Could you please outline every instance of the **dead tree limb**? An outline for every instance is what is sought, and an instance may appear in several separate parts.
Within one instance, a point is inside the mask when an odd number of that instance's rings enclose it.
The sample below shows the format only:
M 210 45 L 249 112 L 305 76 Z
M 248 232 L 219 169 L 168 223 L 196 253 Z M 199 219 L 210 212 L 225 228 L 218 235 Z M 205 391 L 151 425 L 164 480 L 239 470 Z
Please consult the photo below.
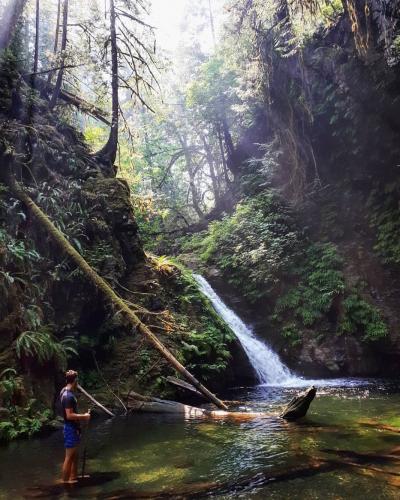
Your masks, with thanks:
M 108 415 L 108 416 L 113 417 L 115 416 L 114 413 L 113 413 L 100 403 L 84 389 L 78 384 L 78 390 L 83 394 L 94 404 L 99 407 L 102 411 Z
M 65 90 L 60 90 L 58 98 L 66 103 L 74 106 L 84 113 L 90 115 L 109 126 L 111 125 L 110 121 L 106 118 L 106 112 L 102 110 L 96 106 L 88 102 L 82 98 L 71 93 Z M 54 85 L 48 85 L 46 81 L 38 76 L 35 81 L 35 88 L 41 92 L 46 92 L 47 90 L 54 91 Z M 29 85 L 31 85 L 31 82 L 29 76 L 24 74 L 22 77 L 25 82 Z

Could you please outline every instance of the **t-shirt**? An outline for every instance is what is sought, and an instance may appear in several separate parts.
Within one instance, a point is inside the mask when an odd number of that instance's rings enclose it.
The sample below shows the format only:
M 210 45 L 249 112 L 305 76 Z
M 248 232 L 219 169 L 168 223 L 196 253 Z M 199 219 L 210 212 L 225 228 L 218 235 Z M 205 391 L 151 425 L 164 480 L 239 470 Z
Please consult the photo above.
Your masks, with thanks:
M 77 404 L 77 399 L 73 391 L 63 388 L 60 394 L 61 404 L 63 412 L 64 423 L 67 423 L 79 429 L 79 422 L 76 420 L 68 420 L 66 414 L 66 409 L 72 409 L 73 413 L 78 413 Z

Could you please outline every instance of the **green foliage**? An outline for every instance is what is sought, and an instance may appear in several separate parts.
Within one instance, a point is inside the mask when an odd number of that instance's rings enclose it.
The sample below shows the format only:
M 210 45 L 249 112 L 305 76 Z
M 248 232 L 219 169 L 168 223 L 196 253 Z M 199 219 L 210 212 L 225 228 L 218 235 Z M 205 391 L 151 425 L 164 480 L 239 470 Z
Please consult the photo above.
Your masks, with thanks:
M 7 410 L 7 414 L 4 420 L 0 421 L 0 442 L 6 442 L 19 437 L 30 437 L 39 431 L 48 420 L 51 414 L 50 410 L 42 409 L 35 399 L 31 399 L 25 406 L 21 406 L 14 404 L 22 390 L 23 385 L 21 377 L 17 376 L 17 372 L 12 368 L 7 368 L 0 373 L 0 399 L 1 405 Z
M 21 378 L 17 376 L 16 370 L 12 368 L 8 368 L 3 370 L 0 374 L 0 396 L 3 404 L 8 406 L 11 405 L 14 395 L 20 390 L 22 386 L 22 382 Z
M 221 221 L 212 223 L 209 228 L 208 234 L 202 241 L 194 240 L 195 244 L 200 247 L 200 256 L 204 262 L 216 265 L 223 270 L 226 277 L 231 284 L 240 288 L 243 294 L 251 301 L 255 301 L 269 294 L 278 286 L 281 277 L 291 265 L 299 250 L 299 236 L 290 210 L 273 190 L 269 190 L 239 204 L 232 216 L 227 216 Z
M 41 257 L 36 250 L 27 247 L 24 241 L 14 239 L 12 236 L 3 229 L 0 229 L 0 248 L 3 246 L 8 253 L 7 259 L 16 261 L 22 263 L 30 261 L 33 262 L 37 262 L 41 260 Z
M 358 294 L 352 293 L 343 302 L 344 313 L 339 328 L 339 332 L 351 334 L 359 331 L 363 332 L 363 340 L 368 341 L 378 340 L 386 336 L 388 332 L 387 326 L 377 308 L 371 305 Z
M 283 325 L 282 333 L 294 346 L 299 342 L 303 331 L 310 328 L 317 329 L 322 334 L 332 331 L 338 334 L 362 335 L 362 340 L 367 341 L 378 340 L 388 334 L 387 326 L 377 308 L 363 299 L 359 290 L 346 288 L 342 267 L 342 261 L 335 246 L 330 243 L 318 243 L 309 246 L 302 261 L 296 271 L 298 276 L 297 283 L 289 287 L 288 291 L 277 299 L 272 319 Z M 335 302 L 342 305 L 334 310 L 333 325 L 326 324 L 327 315 L 334 306 Z M 287 323 L 289 317 L 291 322 Z
M 189 108 L 196 109 L 206 122 L 216 122 L 227 115 L 230 112 L 231 106 L 237 102 L 234 96 L 234 89 L 236 85 L 236 74 L 228 65 L 226 60 L 218 56 L 214 56 L 200 66 L 199 65 L 197 77 L 188 85 L 186 95 L 186 102 Z
M 387 264 L 396 265 L 400 265 L 400 207 L 398 202 L 400 187 L 399 182 L 394 182 L 385 185 L 382 190 L 375 190 L 371 193 L 369 210 L 371 211 L 370 221 L 371 225 L 376 229 L 377 237 L 377 242 L 374 248 L 377 252 L 383 258 L 383 262 Z M 382 198 L 382 191 L 384 195 Z
M 296 319 L 298 319 L 304 327 L 310 327 L 323 318 L 327 312 L 328 313 L 332 306 L 333 300 L 344 292 L 345 287 L 343 274 L 341 270 L 342 262 L 338 254 L 335 246 L 331 244 L 314 244 L 307 249 L 303 261 L 295 271 L 299 276 L 299 280 L 296 286 L 289 289 L 287 293 L 278 298 L 275 309 L 275 313 L 276 317 L 282 317 L 284 312 L 290 311 Z
M 51 411 L 47 409 L 43 409 L 38 406 L 36 400 L 31 399 L 25 407 L 11 406 L 9 410 L 8 419 L 0 422 L 0 441 L 5 442 L 22 437 L 29 438 L 40 431 L 45 423 L 47 423 L 51 416 Z
M 59 341 L 53 334 L 50 327 L 43 327 L 39 330 L 22 332 L 17 338 L 15 342 L 15 348 L 18 359 L 26 358 L 35 360 L 40 366 L 50 361 L 54 362 L 57 368 L 64 370 L 67 365 L 67 360 L 70 355 L 77 355 L 76 346 L 76 340 L 72 337 L 68 336 Z
M 230 353 L 226 345 L 226 338 L 221 330 L 220 326 L 211 321 L 209 316 L 201 316 L 201 331 L 195 330 L 190 331 L 185 341 L 182 341 L 182 352 L 186 367 L 200 374 L 203 379 L 207 380 L 224 371 L 230 358 Z
M 302 340 L 300 335 L 298 326 L 295 322 L 291 322 L 291 323 L 284 324 L 282 328 L 282 335 L 289 341 L 290 345 L 295 346 L 301 344 Z
M 183 333 L 181 353 L 182 361 L 186 367 L 205 380 L 215 378 L 218 373 L 222 373 L 226 370 L 230 357 L 229 344 L 234 338 L 233 334 L 223 321 L 219 318 L 210 302 L 199 290 L 198 285 L 189 271 L 177 263 L 176 266 L 180 271 L 175 278 L 180 290 L 179 297 L 180 313 L 176 314 L 180 329 Z

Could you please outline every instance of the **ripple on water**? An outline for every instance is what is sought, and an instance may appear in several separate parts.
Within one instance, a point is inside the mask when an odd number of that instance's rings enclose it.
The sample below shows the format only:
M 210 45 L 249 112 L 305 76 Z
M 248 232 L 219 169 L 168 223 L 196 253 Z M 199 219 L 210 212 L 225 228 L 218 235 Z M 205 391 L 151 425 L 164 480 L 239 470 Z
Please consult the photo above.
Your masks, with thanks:
M 400 395 L 396 384 L 383 381 L 362 381 L 341 379 L 341 383 L 319 380 L 318 392 L 305 421 L 297 423 L 288 423 L 276 417 L 254 419 L 239 423 L 227 420 L 185 420 L 169 415 L 137 415 L 105 421 L 94 422 L 89 435 L 88 471 L 119 471 L 122 477 L 96 489 L 81 493 L 93 495 L 128 488 L 144 491 L 185 485 L 203 481 L 233 481 L 238 478 L 265 472 L 288 470 L 320 457 L 333 458 L 322 450 L 337 449 L 381 453 L 398 446 L 398 434 L 378 430 L 369 423 L 377 421 L 394 425 L 400 405 Z M 60 432 L 46 438 L 22 441 L 0 449 L 1 476 L 0 497 L 20 499 L 23 488 L 36 482 L 50 482 L 58 475 L 63 452 Z M 386 498 L 391 499 L 398 490 L 380 479 L 357 475 L 352 471 L 336 472 L 266 486 L 245 492 L 241 498 L 296 498 L 299 491 L 303 493 L 302 498 Z M 253 388 L 240 388 L 230 393 L 232 399 L 243 401 L 242 406 L 256 410 L 278 413 L 282 407 L 299 389 L 292 387 L 258 386 Z M 380 490 L 385 492 L 383 497 L 375 496 Z M 235 493 L 225 498 L 238 498 Z

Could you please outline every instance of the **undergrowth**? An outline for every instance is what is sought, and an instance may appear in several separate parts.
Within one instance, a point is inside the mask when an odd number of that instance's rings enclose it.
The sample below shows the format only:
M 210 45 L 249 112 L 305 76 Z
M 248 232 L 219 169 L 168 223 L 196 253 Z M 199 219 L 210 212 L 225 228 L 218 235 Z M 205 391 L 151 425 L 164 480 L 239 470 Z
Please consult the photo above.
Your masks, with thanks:
M 311 333 L 316 336 L 337 335 L 357 335 L 364 341 L 378 340 L 386 336 L 388 331 L 385 321 L 376 306 L 367 301 L 364 284 L 352 285 L 347 284 L 343 269 L 343 261 L 334 243 L 311 242 L 305 233 L 300 231 L 291 211 L 274 190 L 268 190 L 240 203 L 232 215 L 211 224 L 207 233 L 196 236 L 185 242 L 183 250 L 187 252 L 196 252 L 205 266 L 215 266 L 222 271 L 225 278 L 233 286 L 251 303 L 267 310 L 272 328 L 278 329 L 291 345 L 300 344 L 304 335 Z

